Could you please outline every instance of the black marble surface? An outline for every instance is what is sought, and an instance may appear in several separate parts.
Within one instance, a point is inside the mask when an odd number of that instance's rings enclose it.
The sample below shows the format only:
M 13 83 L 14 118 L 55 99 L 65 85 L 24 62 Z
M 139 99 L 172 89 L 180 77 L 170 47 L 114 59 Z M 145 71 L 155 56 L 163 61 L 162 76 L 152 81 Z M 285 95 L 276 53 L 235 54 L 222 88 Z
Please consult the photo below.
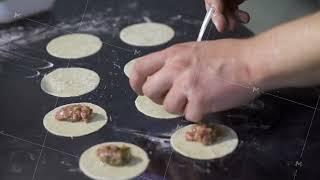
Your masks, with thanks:
M 122 141 L 137 144 L 148 152 L 151 162 L 146 172 L 136 179 L 141 180 L 157 179 L 180 180 L 204 180 L 209 179 L 232 180 L 281 180 L 285 179 L 316 180 L 320 173 L 317 169 L 317 163 L 320 157 L 319 113 L 314 110 L 319 92 L 315 89 L 286 89 L 265 94 L 250 106 L 212 115 L 207 118 L 218 121 L 232 127 L 239 135 L 240 143 L 236 151 L 231 155 L 212 161 L 197 161 L 186 158 L 172 151 L 167 139 L 151 136 L 158 134 L 169 134 L 175 130 L 177 126 L 187 123 L 181 118 L 167 121 L 147 117 L 137 111 L 134 105 L 135 95 L 129 86 L 127 77 L 123 73 L 123 66 L 133 58 L 162 49 L 176 43 L 195 40 L 204 15 L 203 3 L 199 0 L 105 0 L 80 0 L 58 0 L 54 8 L 51 12 L 0 27 L 0 179 L 9 180 L 37 179 L 41 180 L 72 179 L 89 179 L 78 169 L 78 159 L 82 152 L 93 145 L 108 141 Z M 82 32 L 98 35 L 104 42 L 104 47 L 96 54 L 86 58 L 70 61 L 69 67 L 82 67 L 94 70 L 102 79 L 96 90 L 80 97 L 64 98 L 57 98 L 44 93 L 39 86 L 43 76 L 57 68 L 68 66 L 68 61 L 55 58 L 46 53 L 46 45 L 52 38 L 72 32 Z M 112 119 L 107 125 L 97 132 L 83 137 L 69 138 L 58 137 L 46 132 L 42 124 L 43 116 L 57 106 L 76 102 L 91 102 L 104 108 Z M 145 21 L 146 17 L 154 21 L 165 23 L 173 27 L 176 32 L 174 39 L 168 43 L 157 47 L 144 48 L 132 47 L 120 41 L 118 31 L 130 24 Z M 239 38 L 252 36 L 251 32 L 242 26 L 235 32 L 219 34 L 213 26 L 211 31 L 206 34 L 207 39 L 214 39 L 234 37 Z M 138 130 L 144 134 L 133 134 L 131 130 Z M 118 130 L 118 127 L 129 131 Z

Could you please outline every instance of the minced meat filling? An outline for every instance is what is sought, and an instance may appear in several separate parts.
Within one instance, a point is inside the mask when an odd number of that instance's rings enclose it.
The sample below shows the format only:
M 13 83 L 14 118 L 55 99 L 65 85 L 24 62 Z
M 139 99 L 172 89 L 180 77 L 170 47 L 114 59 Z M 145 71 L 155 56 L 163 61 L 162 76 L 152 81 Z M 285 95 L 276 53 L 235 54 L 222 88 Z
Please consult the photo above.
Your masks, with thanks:
M 105 145 L 107 146 L 103 146 L 97 149 L 97 155 L 99 159 L 103 162 L 113 166 L 123 166 L 129 163 L 132 157 L 130 150 L 130 148 L 126 146 L 121 146 L 121 147 L 114 145 Z
M 87 106 L 79 105 L 70 105 L 62 108 L 56 113 L 55 118 L 60 121 L 67 121 L 74 122 L 85 121 L 86 123 L 90 122 L 90 118 L 93 112 L 91 108 Z
M 216 140 L 217 136 L 217 130 L 215 126 L 211 125 L 204 124 L 200 124 L 198 125 L 194 125 L 194 126 L 191 131 L 187 132 L 186 131 L 185 137 L 187 141 L 192 141 L 199 142 L 205 145 L 211 145 Z

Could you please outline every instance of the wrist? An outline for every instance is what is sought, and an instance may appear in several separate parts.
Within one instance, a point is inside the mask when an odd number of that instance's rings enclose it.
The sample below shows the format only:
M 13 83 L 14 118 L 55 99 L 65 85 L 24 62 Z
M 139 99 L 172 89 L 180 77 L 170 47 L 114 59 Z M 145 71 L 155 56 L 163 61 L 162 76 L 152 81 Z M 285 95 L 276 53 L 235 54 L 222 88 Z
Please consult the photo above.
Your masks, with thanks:
M 271 47 L 268 47 L 268 44 L 263 44 L 261 39 L 255 37 L 245 40 L 245 44 L 242 45 L 244 53 L 243 52 L 244 57 L 243 58 L 246 63 L 248 67 L 248 74 L 249 83 L 252 88 L 256 88 L 263 92 L 277 88 L 277 83 L 276 85 L 275 77 L 274 68 L 272 68 L 273 64 L 271 63 L 277 61 L 274 57 Z
M 274 28 L 267 32 L 263 33 L 248 40 L 246 44 L 244 44 L 246 53 L 245 59 L 247 60 L 250 74 L 250 80 L 255 87 L 266 91 L 286 87 L 302 87 L 314 85 L 319 83 L 320 66 L 319 59 L 319 39 L 318 32 L 320 27 L 319 20 L 320 14 L 316 14 L 316 16 L 311 16 Z

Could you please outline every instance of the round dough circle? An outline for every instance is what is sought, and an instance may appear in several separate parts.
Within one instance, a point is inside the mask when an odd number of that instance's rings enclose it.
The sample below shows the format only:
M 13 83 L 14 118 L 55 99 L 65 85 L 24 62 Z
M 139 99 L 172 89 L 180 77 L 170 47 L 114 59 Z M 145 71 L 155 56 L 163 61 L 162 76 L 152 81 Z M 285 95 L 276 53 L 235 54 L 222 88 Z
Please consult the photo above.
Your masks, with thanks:
M 98 106 L 90 103 L 72 103 L 74 104 L 69 104 L 58 107 L 46 114 L 43 120 L 43 124 L 46 129 L 51 133 L 58 136 L 71 137 L 77 137 L 86 135 L 94 132 L 97 131 L 105 125 L 106 125 L 107 121 L 108 121 L 108 117 L 105 111 L 105 110 Z M 88 123 L 82 122 L 75 122 L 59 121 L 55 119 L 55 115 L 57 111 L 63 107 L 70 105 L 74 105 L 75 104 L 79 104 L 88 106 L 93 109 L 92 119 L 93 120 Z
M 135 101 L 136 108 L 141 112 L 146 115 L 154 118 L 165 119 L 171 119 L 179 117 L 183 116 L 169 113 L 163 108 L 163 106 L 157 104 L 152 101 L 152 100 L 145 96 L 138 96 L 136 100 Z
M 230 128 L 226 126 L 218 124 L 214 124 L 217 126 L 219 132 L 223 134 L 220 136 L 214 144 L 207 146 L 197 142 L 190 142 L 185 139 L 185 133 L 191 130 L 194 124 L 192 124 L 179 129 L 172 135 L 170 141 L 171 145 L 175 151 L 185 156 L 193 159 L 204 160 L 210 160 L 223 157 L 233 152 L 236 148 L 238 144 L 238 137 L 236 133 Z
M 52 56 L 64 59 L 77 59 L 87 57 L 96 53 L 101 49 L 102 45 L 102 41 L 97 37 L 93 35 L 88 34 L 84 34 L 76 33 L 74 34 L 70 34 L 61 36 L 54 39 L 50 41 L 47 45 L 47 52 Z
M 133 144 L 126 143 L 120 142 L 107 142 L 109 143 L 104 143 L 96 145 L 88 149 L 82 154 L 80 158 L 79 165 L 80 169 L 89 177 L 93 179 L 102 180 L 125 180 L 134 178 L 138 176 L 144 172 L 147 168 L 150 161 L 147 154 L 144 150 L 137 146 Z M 125 145 L 129 147 L 134 158 L 128 165 L 120 167 L 111 166 L 100 161 L 96 155 L 96 151 L 100 146 L 107 145 L 111 144 L 120 146 Z
M 131 25 L 123 29 L 120 33 L 120 39 L 126 43 L 130 45 L 139 46 L 154 46 L 163 44 L 169 41 L 173 38 L 175 33 L 173 29 L 170 27 L 164 24 L 147 22 L 148 23 L 142 23 Z
M 124 67 L 124 71 L 125 75 L 129 78 L 133 67 L 136 60 L 132 60 L 128 62 Z
M 55 70 L 43 77 L 41 81 L 41 89 L 45 92 L 51 95 L 59 97 L 70 97 L 79 96 L 88 93 L 92 91 L 99 85 L 100 79 L 98 74 L 88 69 L 80 68 L 60 68 Z

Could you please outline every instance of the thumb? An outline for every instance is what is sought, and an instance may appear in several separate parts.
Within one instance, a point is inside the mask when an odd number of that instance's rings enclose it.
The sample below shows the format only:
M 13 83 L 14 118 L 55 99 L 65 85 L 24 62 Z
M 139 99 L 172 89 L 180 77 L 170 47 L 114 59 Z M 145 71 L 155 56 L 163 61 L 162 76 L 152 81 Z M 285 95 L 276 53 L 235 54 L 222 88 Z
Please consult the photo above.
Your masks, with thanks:
M 224 4 L 223 0 L 205 0 L 206 6 L 207 11 L 210 7 L 214 7 L 215 11 L 215 13 L 219 13 L 222 14 L 224 10 Z
M 212 6 L 214 9 L 214 13 L 212 19 L 212 20 L 216 27 L 219 32 L 224 32 L 226 28 L 227 24 L 227 21 L 224 15 L 223 14 L 225 6 L 223 0 L 205 0 L 206 4 L 206 6 L 207 12 Z

